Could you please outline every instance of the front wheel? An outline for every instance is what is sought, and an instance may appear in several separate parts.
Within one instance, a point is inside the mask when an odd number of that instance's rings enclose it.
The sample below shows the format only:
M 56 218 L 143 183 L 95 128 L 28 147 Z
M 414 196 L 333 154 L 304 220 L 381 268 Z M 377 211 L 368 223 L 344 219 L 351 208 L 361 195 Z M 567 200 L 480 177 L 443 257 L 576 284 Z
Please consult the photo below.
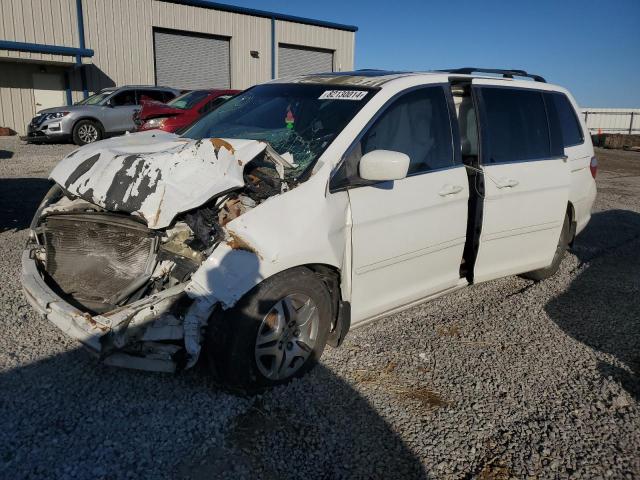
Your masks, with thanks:
M 98 141 L 102 139 L 102 130 L 96 122 L 89 120 L 81 120 L 74 125 L 73 132 L 73 139 L 74 143 L 81 146 Z
M 548 267 L 528 272 L 521 275 L 524 278 L 536 281 L 540 281 L 548 278 L 554 275 L 558 271 L 559 267 L 571 240 L 571 224 L 569 214 L 567 213 L 564 220 L 563 226 L 555 253 L 551 265 Z
M 207 335 L 206 353 L 212 370 L 224 386 L 236 391 L 255 393 L 276 385 L 285 383 L 308 372 L 318 361 L 326 344 L 331 324 L 332 312 L 331 297 L 323 281 L 307 268 L 296 268 L 281 273 L 266 280 L 249 292 L 234 308 L 215 314 L 210 320 Z

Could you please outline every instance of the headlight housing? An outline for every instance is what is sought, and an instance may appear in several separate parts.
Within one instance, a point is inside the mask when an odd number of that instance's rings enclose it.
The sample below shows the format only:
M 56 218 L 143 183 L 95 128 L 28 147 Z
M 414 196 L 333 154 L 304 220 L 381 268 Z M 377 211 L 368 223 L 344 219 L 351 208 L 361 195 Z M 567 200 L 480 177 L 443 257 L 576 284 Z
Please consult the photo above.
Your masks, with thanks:
M 69 114 L 71 112 L 65 111 L 60 111 L 62 112 L 57 112 L 49 113 L 45 114 L 45 120 L 49 120 L 58 119 L 63 117 Z
M 146 121 L 143 126 L 143 128 L 149 129 L 154 128 L 161 128 L 169 117 L 158 117 Z
M 64 195 L 64 192 L 60 186 L 56 182 L 49 190 L 46 194 L 43 199 L 40 203 L 32 219 L 30 226 L 30 235 L 31 240 L 35 240 L 35 230 L 39 222 L 40 217 L 43 209 L 56 202 Z

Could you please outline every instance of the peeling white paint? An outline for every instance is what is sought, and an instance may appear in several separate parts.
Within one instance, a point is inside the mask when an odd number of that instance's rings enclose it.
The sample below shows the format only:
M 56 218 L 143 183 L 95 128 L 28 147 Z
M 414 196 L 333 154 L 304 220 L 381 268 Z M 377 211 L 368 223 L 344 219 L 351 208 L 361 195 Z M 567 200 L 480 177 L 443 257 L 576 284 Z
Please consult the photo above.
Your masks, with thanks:
M 108 210 L 122 211 L 143 217 L 151 229 L 167 228 L 178 214 L 200 206 L 220 193 L 244 186 L 243 171 L 246 164 L 262 153 L 267 147 L 266 143 L 253 140 L 225 140 L 218 149 L 211 140 L 189 140 L 164 132 L 144 132 L 87 145 L 61 161 L 51 173 L 50 178 L 60 184 L 69 192 Z

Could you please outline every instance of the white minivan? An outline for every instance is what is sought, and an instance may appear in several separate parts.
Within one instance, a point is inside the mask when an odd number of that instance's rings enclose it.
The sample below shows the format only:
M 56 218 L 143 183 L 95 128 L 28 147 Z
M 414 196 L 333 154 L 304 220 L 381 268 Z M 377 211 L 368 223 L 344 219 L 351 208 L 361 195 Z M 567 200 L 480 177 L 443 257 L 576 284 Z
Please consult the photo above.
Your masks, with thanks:
M 321 74 L 278 80 L 247 89 L 179 135 L 154 130 L 89 144 L 69 154 L 50 173 L 55 184 L 36 212 L 22 262 L 24 291 L 31 304 L 59 328 L 80 341 L 109 365 L 169 372 L 194 366 L 202 349 L 218 381 L 233 389 L 254 392 L 304 374 L 317 362 L 326 344 L 338 346 L 350 329 L 471 284 L 516 274 L 539 281 L 555 273 L 567 247 L 587 224 L 596 193 L 595 178 L 597 165 L 591 142 L 571 94 L 521 70 L 467 69 L 420 73 L 403 73 L 372 70 Z

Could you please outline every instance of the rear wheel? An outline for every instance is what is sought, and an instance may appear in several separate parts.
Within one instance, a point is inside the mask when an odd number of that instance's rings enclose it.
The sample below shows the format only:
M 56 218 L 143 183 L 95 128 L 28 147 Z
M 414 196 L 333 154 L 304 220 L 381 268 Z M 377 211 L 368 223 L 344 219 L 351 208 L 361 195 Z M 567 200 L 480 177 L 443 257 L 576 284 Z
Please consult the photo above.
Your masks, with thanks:
M 571 225 L 569 213 L 566 213 L 563 226 L 553 260 L 549 267 L 544 268 L 525 273 L 521 275 L 524 278 L 536 281 L 540 281 L 548 278 L 554 275 L 558 271 L 559 267 L 571 240 Z
M 247 393 L 255 393 L 276 385 L 285 383 L 308 372 L 317 362 L 325 347 L 332 319 L 332 301 L 324 283 L 308 268 L 295 268 L 269 278 L 249 292 L 234 308 L 214 315 L 208 329 L 206 351 L 211 369 L 222 384 L 232 390 Z
M 73 142 L 78 145 L 83 145 L 101 140 L 103 135 L 101 127 L 96 122 L 89 120 L 81 120 L 75 124 L 73 131 Z

